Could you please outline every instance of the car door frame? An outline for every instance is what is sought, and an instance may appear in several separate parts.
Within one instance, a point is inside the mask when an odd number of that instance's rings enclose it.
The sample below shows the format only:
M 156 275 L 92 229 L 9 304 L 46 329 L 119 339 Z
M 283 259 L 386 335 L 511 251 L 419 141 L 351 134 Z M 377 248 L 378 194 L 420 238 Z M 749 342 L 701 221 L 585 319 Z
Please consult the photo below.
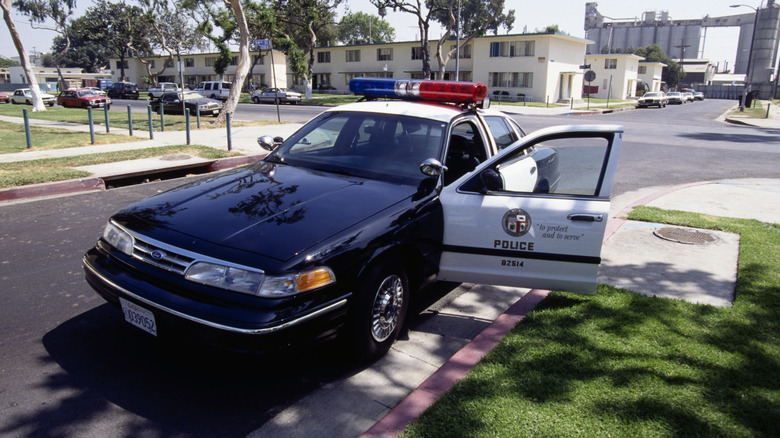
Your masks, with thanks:
M 622 141 L 623 127 L 614 125 L 586 125 L 548 128 L 530 134 L 486 161 L 442 190 L 440 196 L 443 212 L 443 243 L 438 276 L 439 280 L 570 291 L 580 293 L 595 293 L 601 248 L 609 214 L 610 196 Z M 591 137 L 604 138 L 607 142 L 600 173 L 593 195 L 498 191 L 474 188 L 485 173 L 515 156 L 524 149 L 530 151 L 527 158 L 532 160 L 534 147 L 546 140 Z M 519 228 L 524 228 L 523 233 L 514 233 Z

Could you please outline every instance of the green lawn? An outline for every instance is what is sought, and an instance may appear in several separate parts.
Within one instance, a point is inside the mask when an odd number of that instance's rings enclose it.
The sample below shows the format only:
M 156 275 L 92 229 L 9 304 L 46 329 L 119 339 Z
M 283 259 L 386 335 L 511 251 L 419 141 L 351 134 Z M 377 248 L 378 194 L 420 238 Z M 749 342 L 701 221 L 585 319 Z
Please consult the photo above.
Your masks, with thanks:
M 153 148 L 67 157 L 26 161 L 0 164 L 0 188 L 13 187 L 39 183 L 87 177 L 90 173 L 72 169 L 74 167 L 114 162 L 178 154 L 187 154 L 209 159 L 214 159 L 235 156 L 241 154 L 224 152 L 207 146 L 189 145 L 178 145 Z
M 642 207 L 630 214 L 632 219 L 723 230 L 742 234 L 736 300 L 732 308 L 719 308 L 666 299 L 648 297 L 602 285 L 594 297 L 553 292 L 465 377 L 407 429 L 404 437 L 512 437 L 607 436 L 620 437 L 677 436 L 776 436 L 780 426 L 780 226 L 751 220 L 728 219 L 681 212 L 670 212 Z

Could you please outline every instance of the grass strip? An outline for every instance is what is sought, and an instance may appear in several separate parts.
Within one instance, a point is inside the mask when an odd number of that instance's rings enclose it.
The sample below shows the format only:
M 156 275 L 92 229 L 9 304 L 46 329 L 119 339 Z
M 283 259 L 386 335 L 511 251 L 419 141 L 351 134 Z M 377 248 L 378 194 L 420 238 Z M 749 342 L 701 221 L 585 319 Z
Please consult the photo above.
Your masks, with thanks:
M 674 300 L 648 297 L 600 284 L 597 295 L 589 296 L 553 292 L 462 380 L 405 430 L 404 437 L 450 437 L 659 436 L 775 436 L 780 427 L 780 225 L 750 220 L 725 218 L 640 207 L 630 214 L 632 219 L 727 231 L 742 234 L 735 304 L 732 308 L 719 308 Z
M 0 164 L 0 188 L 14 187 L 32 184 L 65 180 L 90 176 L 88 172 L 71 169 L 75 167 L 108 163 L 184 153 L 206 159 L 215 159 L 241 155 L 233 152 L 229 153 L 205 146 L 180 145 L 162 147 L 94 154 L 57 158 L 34 160 Z
M 65 129 L 30 126 L 32 148 L 28 150 L 45 150 L 87 146 L 92 145 L 90 134 Z M 0 136 L 3 140 L 0 144 L 0 154 L 20 152 L 27 150 L 27 142 L 24 124 L 11 123 L 0 121 Z M 130 142 L 146 140 L 143 138 L 112 134 L 95 134 L 95 142 L 98 145 Z

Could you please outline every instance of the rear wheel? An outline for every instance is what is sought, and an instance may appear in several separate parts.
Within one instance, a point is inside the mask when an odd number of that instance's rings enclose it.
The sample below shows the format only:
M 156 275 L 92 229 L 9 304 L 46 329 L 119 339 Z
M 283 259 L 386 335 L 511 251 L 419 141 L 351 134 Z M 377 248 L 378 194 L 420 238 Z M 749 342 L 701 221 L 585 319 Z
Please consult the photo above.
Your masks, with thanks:
M 398 337 L 403 325 L 409 304 L 409 289 L 407 276 L 402 263 L 395 259 L 385 259 L 374 264 L 366 273 L 361 281 L 352 306 L 348 335 L 351 341 L 350 346 L 357 360 L 368 362 L 374 361 L 385 355 Z

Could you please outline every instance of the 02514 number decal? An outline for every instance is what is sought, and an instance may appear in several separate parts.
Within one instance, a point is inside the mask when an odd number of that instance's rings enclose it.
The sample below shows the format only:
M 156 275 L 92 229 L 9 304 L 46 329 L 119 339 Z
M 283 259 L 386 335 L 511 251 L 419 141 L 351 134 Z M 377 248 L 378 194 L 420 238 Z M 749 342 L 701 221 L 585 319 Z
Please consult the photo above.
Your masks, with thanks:
M 525 265 L 523 261 L 507 259 L 502 259 L 501 262 L 501 266 L 508 267 L 521 268 Z

